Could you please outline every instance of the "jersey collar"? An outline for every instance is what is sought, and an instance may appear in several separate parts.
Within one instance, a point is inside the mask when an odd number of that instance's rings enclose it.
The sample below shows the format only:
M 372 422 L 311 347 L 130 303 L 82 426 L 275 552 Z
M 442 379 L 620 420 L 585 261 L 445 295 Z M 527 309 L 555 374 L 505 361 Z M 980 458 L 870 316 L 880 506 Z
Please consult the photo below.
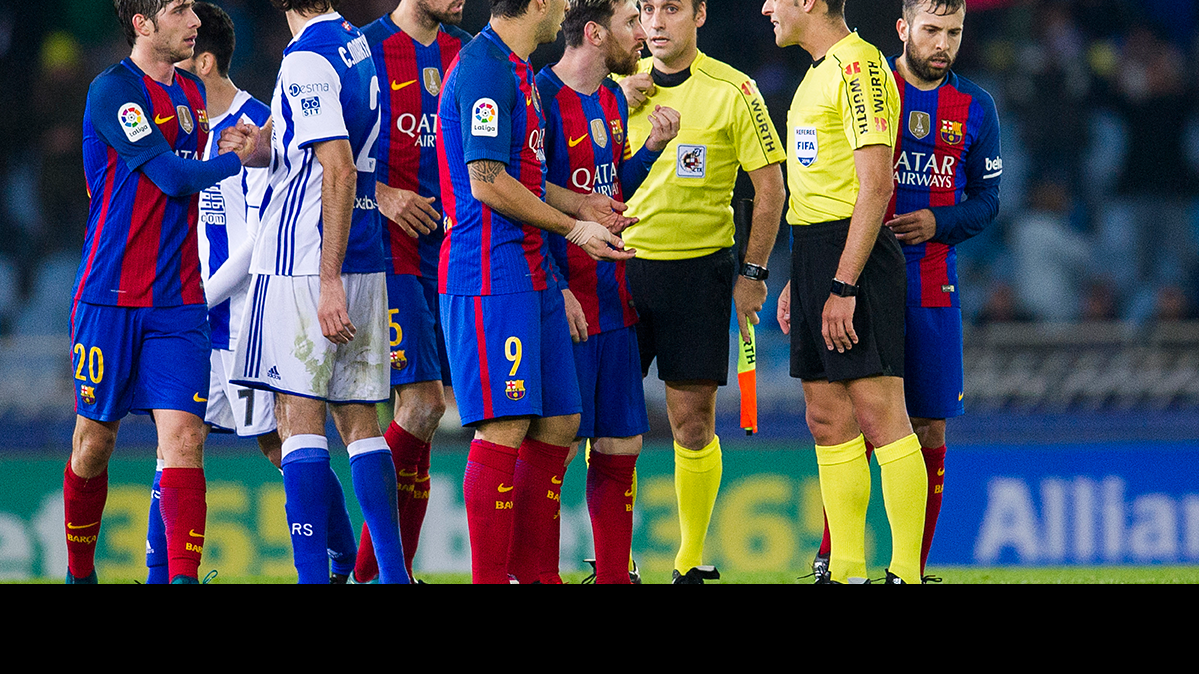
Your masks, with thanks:
M 289 44 L 289 46 L 296 43 L 310 27 L 318 23 L 329 21 L 343 20 L 343 17 L 335 11 L 314 17 L 304 24 L 300 31 L 295 35 Z

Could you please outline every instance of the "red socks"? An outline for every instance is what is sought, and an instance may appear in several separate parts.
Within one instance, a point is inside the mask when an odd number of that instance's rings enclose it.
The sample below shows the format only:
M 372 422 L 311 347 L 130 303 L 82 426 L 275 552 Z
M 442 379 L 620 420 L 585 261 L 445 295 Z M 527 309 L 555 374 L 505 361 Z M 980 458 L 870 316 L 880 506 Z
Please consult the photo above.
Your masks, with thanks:
M 606 455 L 592 450 L 588 469 L 586 494 L 594 538 L 596 561 L 596 584 L 629 584 L 629 561 L 633 524 L 633 509 L 632 484 L 637 455 Z
M 164 468 L 160 482 L 160 507 L 165 525 L 168 551 L 168 576 L 172 580 L 178 576 L 197 578 L 203 548 L 206 518 L 206 504 L 205 497 L 206 485 L 203 468 Z
M 471 550 L 473 583 L 508 583 L 508 552 L 513 526 L 514 474 L 518 450 L 476 439 L 471 444 L 463 485 Z
M 925 524 L 923 535 L 921 553 L 921 574 L 923 575 L 934 533 L 942 502 L 944 479 L 944 461 L 946 453 L 946 445 L 935 449 L 923 448 L 922 451 L 926 465 L 929 491 L 926 507 Z
M 85 578 L 94 571 L 95 550 L 107 495 L 108 471 L 89 479 L 75 475 L 68 460 L 64 473 L 63 490 L 69 573 L 76 578 Z
M 383 434 L 391 452 L 397 478 L 399 520 L 401 540 L 405 555 L 405 564 L 410 578 L 412 578 L 412 566 L 428 504 L 429 492 L 430 443 L 420 440 L 393 421 Z M 378 576 L 378 567 L 368 529 L 364 522 L 360 539 L 354 574 L 358 582 L 369 582 Z
M 569 447 L 552 445 L 525 437 L 520 447 L 514 470 L 515 491 L 513 495 L 515 504 L 511 544 L 507 569 L 522 585 L 542 580 L 543 555 L 552 554 L 552 583 L 557 576 L 557 553 L 548 549 L 557 537 L 556 532 L 560 527 L 560 493 Z

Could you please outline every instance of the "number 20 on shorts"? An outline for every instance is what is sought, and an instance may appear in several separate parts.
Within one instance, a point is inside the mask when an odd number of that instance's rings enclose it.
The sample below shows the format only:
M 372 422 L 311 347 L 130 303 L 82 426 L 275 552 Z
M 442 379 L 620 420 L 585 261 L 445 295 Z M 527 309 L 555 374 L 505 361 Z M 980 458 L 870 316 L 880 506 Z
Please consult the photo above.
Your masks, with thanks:
M 75 379 L 81 381 L 90 381 L 94 384 L 98 384 L 102 381 L 104 372 L 104 359 L 101 348 L 92 346 L 89 351 L 82 343 L 76 343 L 74 347 L 74 353 L 77 357 L 77 363 L 75 373 Z M 83 376 L 85 364 L 87 369 L 87 377 Z

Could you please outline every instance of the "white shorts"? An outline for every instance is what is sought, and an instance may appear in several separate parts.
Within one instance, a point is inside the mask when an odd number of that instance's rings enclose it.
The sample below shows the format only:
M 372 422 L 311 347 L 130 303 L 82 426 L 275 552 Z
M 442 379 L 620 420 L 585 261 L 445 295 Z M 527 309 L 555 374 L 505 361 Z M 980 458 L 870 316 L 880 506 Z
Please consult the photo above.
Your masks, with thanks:
M 204 421 L 218 430 L 233 431 L 240 437 L 256 437 L 276 430 L 277 426 L 274 411 L 274 395 L 268 391 L 258 391 L 229 383 L 235 356 L 233 351 L 213 348 L 211 355 L 210 389 Z
M 388 329 L 388 308 L 385 273 L 371 274 L 342 274 L 348 314 L 356 329 L 354 340 L 344 345 L 336 345 L 324 337 L 317 315 L 320 281 L 318 276 L 280 276 L 255 274 L 252 278 L 235 355 L 232 383 L 335 403 L 384 403 L 389 397 L 390 355 Z

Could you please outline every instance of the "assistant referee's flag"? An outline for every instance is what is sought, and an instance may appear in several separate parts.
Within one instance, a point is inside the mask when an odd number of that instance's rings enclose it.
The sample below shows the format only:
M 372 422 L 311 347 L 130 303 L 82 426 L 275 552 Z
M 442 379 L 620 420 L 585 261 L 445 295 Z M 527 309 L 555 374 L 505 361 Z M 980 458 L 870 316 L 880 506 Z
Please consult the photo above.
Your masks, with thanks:
M 738 338 L 740 346 L 738 358 L 738 378 L 741 400 L 741 408 L 740 413 L 741 427 L 746 431 L 746 435 L 752 435 L 758 431 L 758 415 L 756 381 L 756 342 L 754 326 L 747 322 L 749 341 Z

